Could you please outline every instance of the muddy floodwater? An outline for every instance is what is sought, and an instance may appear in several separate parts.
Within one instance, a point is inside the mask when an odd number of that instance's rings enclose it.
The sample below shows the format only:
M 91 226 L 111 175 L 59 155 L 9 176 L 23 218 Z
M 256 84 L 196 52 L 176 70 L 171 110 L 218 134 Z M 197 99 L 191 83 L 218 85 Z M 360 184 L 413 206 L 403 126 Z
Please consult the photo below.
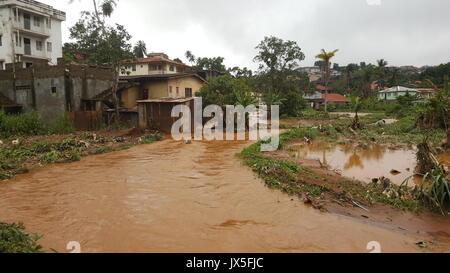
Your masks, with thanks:
M 346 177 L 369 183 L 373 178 L 386 177 L 398 185 L 402 184 L 405 180 L 410 178 L 410 186 L 414 183 L 420 183 L 423 179 L 414 176 L 414 170 L 416 166 L 416 151 L 408 149 L 391 149 L 382 145 L 372 145 L 365 147 L 356 147 L 349 145 L 340 145 L 317 141 L 310 144 L 291 146 L 296 151 L 292 153 L 294 157 L 320 160 L 322 164 L 326 165 L 331 169 L 336 171 Z
M 421 240 L 420 236 L 370 225 L 348 218 L 320 212 L 287 195 L 266 188 L 250 169 L 241 165 L 234 155 L 246 146 L 249 142 L 195 142 L 189 145 L 169 140 L 154 144 L 139 146 L 129 150 L 88 157 L 77 163 L 51 165 L 5 182 L 0 182 L 0 222 L 23 222 L 29 230 L 46 236 L 41 242 L 45 248 L 53 248 L 61 252 L 67 252 L 66 246 L 69 241 L 80 241 L 82 252 L 339 252 L 366 252 L 367 242 L 378 241 L 385 252 L 400 252 L 421 251 L 414 243 Z M 339 160 L 356 170 L 376 166 L 377 160 L 384 158 L 403 171 L 414 158 L 407 153 L 401 155 L 380 150 L 374 154 L 343 152 Z M 329 153 L 324 153 L 329 163 L 334 162 Z M 381 170 L 367 177 L 386 174 Z

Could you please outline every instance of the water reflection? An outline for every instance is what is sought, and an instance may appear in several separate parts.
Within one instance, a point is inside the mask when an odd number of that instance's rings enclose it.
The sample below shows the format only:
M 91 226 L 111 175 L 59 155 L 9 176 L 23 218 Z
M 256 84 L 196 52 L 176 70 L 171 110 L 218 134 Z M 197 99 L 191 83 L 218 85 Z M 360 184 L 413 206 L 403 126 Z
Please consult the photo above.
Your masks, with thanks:
M 387 177 L 397 184 L 401 184 L 408 178 L 414 175 L 414 171 L 416 164 L 416 158 L 415 151 L 411 150 L 391 150 L 382 145 L 371 145 L 367 147 L 357 147 L 349 145 L 336 145 L 323 142 L 314 142 L 308 145 L 298 145 L 291 147 L 295 149 L 293 156 L 299 158 L 319 160 L 331 169 L 339 171 L 344 176 L 366 182 L 370 182 L 373 178 L 377 178 L 383 176 Z M 392 170 L 396 170 L 400 173 L 391 173 Z

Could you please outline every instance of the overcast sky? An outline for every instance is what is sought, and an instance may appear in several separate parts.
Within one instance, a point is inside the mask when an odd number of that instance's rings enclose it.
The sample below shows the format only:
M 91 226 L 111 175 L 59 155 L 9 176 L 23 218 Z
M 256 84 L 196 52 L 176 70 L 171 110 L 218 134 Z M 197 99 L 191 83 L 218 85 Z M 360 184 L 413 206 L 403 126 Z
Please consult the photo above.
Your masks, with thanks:
M 225 0 L 120 0 L 111 22 L 123 23 L 133 37 L 133 42 L 144 39 L 150 52 L 166 52 L 172 59 L 178 57 L 184 60 L 185 50 L 191 50 L 195 55 L 204 57 L 223 56 L 227 66 L 245 66 L 255 69 L 256 65 L 252 61 L 256 53 L 255 46 L 266 36 L 272 35 L 297 42 L 305 53 L 306 59 L 301 66 L 313 65 L 314 57 L 323 47 L 327 50 L 340 49 L 334 61 L 342 65 L 354 62 L 366 61 L 374 63 L 377 59 L 384 58 L 392 65 L 434 65 L 450 62 L 450 0 L 444 0 Z M 67 20 L 63 25 L 63 40 L 68 41 L 69 35 L 68 28 L 78 20 L 81 10 L 92 9 L 92 0 L 77 0 L 69 5 L 69 0 L 39 0 L 67 12 Z

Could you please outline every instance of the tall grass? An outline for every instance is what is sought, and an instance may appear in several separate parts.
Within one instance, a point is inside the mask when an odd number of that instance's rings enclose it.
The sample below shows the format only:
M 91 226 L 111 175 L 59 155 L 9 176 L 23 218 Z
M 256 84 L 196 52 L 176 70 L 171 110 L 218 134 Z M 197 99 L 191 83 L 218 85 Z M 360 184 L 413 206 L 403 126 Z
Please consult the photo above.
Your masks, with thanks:
M 2 111 L 0 111 L 0 137 L 5 138 L 17 136 L 37 135 L 43 132 L 44 126 L 39 117 L 37 113 L 32 111 L 23 114 L 17 115 L 7 115 Z
M 65 134 L 73 132 L 74 130 L 72 123 L 69 118 L 66 114 L 58 116 L 46 123 L 43 122 L 35 111 L 30 111 L 22 114 L 14 115 L 8 115 L 1 111 L 0 112 L 0 138 L 12 138 L 17 137 L 38 135 L 45 134 Z
M 427 202 L 434 207 L 438 209 L 445 215 L 445 210 L 450 208 L 450 182 L 442 168 L 439 167 L 426 174 L 423 180 L 424 181 L 422 185 L 419 190 L 419 198 Z

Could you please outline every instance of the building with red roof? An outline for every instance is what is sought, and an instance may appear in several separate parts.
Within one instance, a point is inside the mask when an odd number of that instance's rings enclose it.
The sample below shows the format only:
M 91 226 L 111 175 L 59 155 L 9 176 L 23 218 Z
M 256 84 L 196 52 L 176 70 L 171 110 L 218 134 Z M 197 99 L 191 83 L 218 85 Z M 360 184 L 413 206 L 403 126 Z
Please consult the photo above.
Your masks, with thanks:
M 322 98 L 328 102 L 330 104 L 344 104 L 349 102 L 347 98 L 344 96 L 340 94 L 332 93 L 328 94 L 322 94 Z

